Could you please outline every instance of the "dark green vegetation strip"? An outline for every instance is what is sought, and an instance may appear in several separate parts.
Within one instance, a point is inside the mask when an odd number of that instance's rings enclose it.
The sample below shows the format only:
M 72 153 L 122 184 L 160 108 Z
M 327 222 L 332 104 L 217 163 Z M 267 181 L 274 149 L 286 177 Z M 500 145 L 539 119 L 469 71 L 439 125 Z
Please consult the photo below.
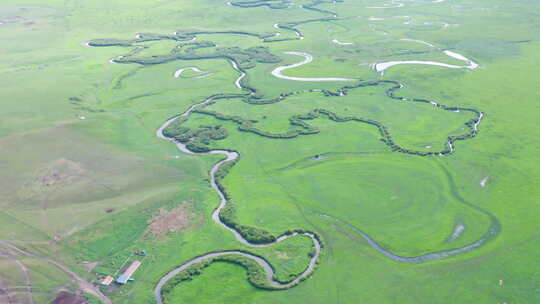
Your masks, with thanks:
M 241 49 L 238 47 L 217 47 L 215 51 L 214 53 L 206 54 L 196 54 L 196 49 L 215 47 L 217 46 L 211 41 L 199 41 L 197 42 L 188 42 L 180 44 L 172 49 L 168 55 L 160 55 L 145 57 L 135 57 L 131 54 L 126 55 L 121 58 L 115 60 L 116 63 L 136 63 L 144 65 L 160 64 L 176 60 L 192 60 L 209 59 L 222 58 L 232 60 L 236 63 L 243 69 L 247 69 L 255 67 L 256 62 L 265 63 L 276 63 L 281 61 L 280 58 L 270 53 L 267 47 L 259 46 L 246 49 Z
M 173 138 L 177 141 L 182 143 L 186 143 L 186 147 L 190 150 L 196 152 L 207 152 L 210 150 L 208 146 L 212 140 L 219 140 L 227 137 L 227 130 L 219 126 L 203 126 L 193 129 L 182 127 L 180 123 L 174 123 L 164 130 L 164 135 Z
M 186 281 L 191 281 L 197 276 L 203 273 L 203 270 L 215 262 L 223 262 L 241 266 L 241 267 L 245 268 L 247 274 L 248 280 L 254 287 L 269 290 L 275 290 L 278 289 L 268 284 L 265 271 L 258 263 L 249 258 L 233 253 L 214 257 L 192 265 L 172 278 L 162 287 L 161 292 L 162 296 L 165 297 L 179 284 Z
M 235 206 L 233 201 L 228 199 L 227 205 L 223 208 L 219 214 L 219 217 L 222 222 L 229 227 L 234 229 L 240 233 L 244 239 L 251 243 L 260 244 L 264 244 L 271 243 L 276 241 L 276 237 L 269 232 L 265 230 L 237 223 L 235 213 Z M 222 185 L 219 187 L 223 189 Z
M 193 39 L 193 36 L 188 34 L 164 35 L 155 34 L 151 33 L 145 33 L 143 34 L 138 34 L 136 38 L 134 39 L 95 39 L 88 42 L 88 45 L 94 47 L 99 47 L 116 46 L 127 47 L 132 46 L 137 43 L 141 43 L 145 42 L 165 40 L 184 41 Z
M 283 9 L 287 8 L 291 5 L 293 4 L 291 0 L 256 0 L 254 1 L 241 1 L 231 2 L 231 5 L 240 7 L 245 8 L 249 8 L 265 6 L 270 8 L 273 9 Z
M 219 120 L 227 121 L 231 121 L 239 125 L 238 130 L 245 132 L 249 132 L 269 138 L 293 138 L 303 135 L 317 134 L 321 131 L 318 128 L 307 123 L 306 121 L 315 119 L 323 115 L 336 122 L 345 122 L 354 121 L 371 125 L 377 127 L 381 136 L 381 140 L 394 151 L 404 153 L 423 156 L 446 155 L 450 154 L 454 152 L 454 145 L 456 141 L 468 139 L 474 137 L 478 133 L 477 126 L 480 122 L 484 114 L 478 110 L 470 108 L 447 106 L 427 99 L 409 98 L 397 95 L 395 92 L 404 86 L 398 82 L 390 80 L 378 80 L 374 81 L 360 82 L 357 84 L 343 87 L 334 92 L 327 90 L 310 90 L 311 92 L 316 91 L 320 91 L 324 96 L 331 97 L 335 97 L 347 95 L 350 90 L 365 87 L 383 85 L 392 85 L 386 91 L 386 95 L 392 99 L 407 102 L 414 102 L 430 104 L 442 110 L 449 111 L 465 111 L 474 113 L 476 117 L 469 120 L 465 124 L 469 131 L 460 135 L 448 137 L 446 148 L 441 151 L 431 151 L 429 152 L 414 150 L 402 147 L 395 143 L 388 129 L 385 125 L 378 121 L 371 119 L 353 116 L 341 116 L 328 110 L 322 109 L 315 109 L 303 115 L 294 115 L 289 118 L 290 124 L 297 127 L 284 133 L 273 133 L 264 131 L 254 127 L 256 120 L 245 119 L 235 115 L 224 115 L 217 112 L 197 109 L 192 112 L 212 116 Z M 292 92 L 290 93 L 281 94 L 278 98 L 266 100 L 258 99 L 248 95 L 243 99 L 246 103 L 255 104 L 268 104 L 282 101 L 288 97 L 302 92 Z M 178 128 L 186 120 L 179 120 L 169 127 L 171 128 Z M 175 133 L 167 135 L 168 127 L 164 135 L 171 137 L 176 137 Z M 208 151 L 208 146 L 201 149 Z M 204 143 L 208 145 L 209 141 Z
M 267 278 L 267 274 L 264 268 L 254 260 L 243 255 L 244 253 L 266 261 L 267 265 L 271 265 L 262 257 L 249 252 L 241 251 L 225 251 L 217 253 L 224 253 L 221 255 L 215 256 L 189 266 L 185 269 L 177 274 L 165 283 L 161 289 L 161 294 L 164 298 L 173 291 L 176 286 L 184 282 L 193 280 L 198 275 L 202 274 L 204 269 L 216 262 L 225 262 L 243 267 L 246 271 L 250 284 L 257 288 L 268 290 L 280 290 L 289 289 L 295 286 L 297 284 L 281 287 L 277 287 L 270 285 Z M 276 280 L 274 270 L 274 280 L 284 284 L 292 282 L 294 278 L 285 281 L 281 280 Z M 305 280 L 310 277 L 312 273 L 302 278 L 300 282 Z M 313 248 L 309 255 L 309 256 L 313 258 L 315 249 Z M 290 231 L 288 233 L 302 233 L 305 231 Z M 212 254 L 213 253 L 208 253 L 205 255 Z
M 181 42 L 191 41 L 195 39 L 196 35 L 205 34 L 231 34 L 251 36 L 259 38 L 264 42 L 278 42 L 301 39 L 303 36 L 302 32 L 295 27 L 299 25 L 316 22 L 323 22 L 332 21 L 337 19 L 337 13 L 319 8 L 317 6 L 324 3 L 328 3 L 327 1 L 319 0 L 315 0 L 308 4 L 302 5 L 304 9 L 332 15 L 332 17 L 326 18 L 309 19 L 302 21 L 281 23 L 277 24 L 277 28 L 289 30 L 296 33 L 296 37 L 276 38 L 275 33 L 268 32 L 264 33 L 256 33 L 244 31 L 226 30 L 228 31 L 193 31 L 179 30 L 170 35 L 164 35 L 152 33 L 140 33 L 133 39 L 95 39 L 88 42 L 88 46 L 97 47 L 119 46 L 124 47 L 136 46 L 140 47 L 139 43 L 163 40 L 171 40 Z M 287 8 L 292 4 L 290 0 L 256 0 L 254 1 L 247 1 L 231 2 L 231 5 L 246 8 L 265 6 L 274 9 L 283 9 Z M 343 2 L 343 0 L 337 0 L 334 2 Z M 115 60 L 120 63 L 123 61 Z M 157 64 L 155 63 L 145 63 L 148 64 Z M 201 59 L 209 59 L 207 58 L 198 58 Z
M 164 297 L 168 294 L 179 284 L 186 281 L 190 281 L 196 276 L 202 274 L 202 270 L 210 265 L 214 261 L 209 259 L 210 260 L 205 260 L 199 263 L 194 264 L 190 266 L 185 270 L 176 275 L 171 279 L 162 287 L 161 292 Z
M 142 65 L 153 65 L 165 63 L 177 60 L 225 59 L 233 62 L 240 73 L 246 73 L 245 70 L 255 67 L 257 63 L 276 63 L 281 61 L 281 58 L 271 53 L 268 48 L 263 46 L 251 47 L 246 49 L 242 49 L 238 47 L 217 47 L 216 44 L 210 41 L 197 41 L 195 42 L 188 42 L 182 43 L 174 47 L 168 54 L 143 57 L 136 56 L 139 52 L 146 48 L 145 46 L 136 46 L 132 51 L 113 60 L 116 63 L 123 63 L 125 64 L 134 63 Z M 257 98 L 257 90 L 249 86 L 245 76 L 240 82 L 241 87 L 248 91 L 253 98 Z M 94 40 L 88 43 L 92 46 L 115 46 L 120 44 L 115 44 L 96 42 L 101 40 Z M 197 54 L 198 49 L 216 47 L 215 51 L 209 54 Z M 132 40 L 119 46 L 132 46 L 133 41 L 145 40 L 142 38 L 138 40 Z M 166 34 L 161 40 L 169 39 Z M 225 33 L 236 33 L 234 32 L 222 32 Z
M 254 286 L 258 288 L 272 290 L 277 289 L 268 284 L 265 271 L 260 265 L 253 260 L 236 254 L 231 254 L 217 257 L 212 261 L 219 262 L 225 262 L 238 265 L 243 267 L 247 270 L 248 278 L 249 282 Z

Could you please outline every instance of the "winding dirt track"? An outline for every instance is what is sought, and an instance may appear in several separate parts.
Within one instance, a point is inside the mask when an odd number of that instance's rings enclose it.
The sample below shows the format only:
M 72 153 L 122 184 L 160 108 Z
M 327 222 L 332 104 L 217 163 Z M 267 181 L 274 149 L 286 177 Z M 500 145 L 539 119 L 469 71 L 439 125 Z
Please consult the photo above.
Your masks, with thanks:
M 90 294 L 100 299 L 103 303 L 108 304 L 112 304 L 112 301 L 107 297 L 95 286 L 69 269 L 69 268 L 51 259 L 37 255 L 19 248 L 12 244 L 4 240 L 0 240 L 0 245 L 7 247 L 22 254 L 28 256 L 44 261 L 56 267 L 64 272 L 73 278 L 78 284 L 80 289 L 86 293 Z

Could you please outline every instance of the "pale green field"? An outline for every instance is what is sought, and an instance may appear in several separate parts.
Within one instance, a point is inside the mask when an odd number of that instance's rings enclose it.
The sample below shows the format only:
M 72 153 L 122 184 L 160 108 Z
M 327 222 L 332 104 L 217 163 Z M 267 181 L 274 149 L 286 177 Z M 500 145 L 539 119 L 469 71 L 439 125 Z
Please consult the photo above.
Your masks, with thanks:
M 275 78 L 270 72 L 277 67 L 302 61 L 303 57 L 283 54 L 288 51 L 309 52 L 314 61 L 283 73 L 295 77 L 344 77 L 366 80 L 395 80 L 405 85 L 396 95 L 431 100 L 450 106 L 473 108 L 485 113 L 478 136 L 455 143 L 456 152 L 448 156 L 424 157 L 391 151 L 381 140 L 376 127 L 357 122 L 335 122 L 324 116 L 307 122 L 321 132 L 288 139 L 273 139 L 238 130 L 238 124 L 195 112 L 183 126 L 222 125 L 228 132 L 227 139 L 211 142 L 211 147 L 237 150 L 242 158 L 222 182 L 235 202 L 237 221 L 278 235 L 292 228 L 317 232 L 325 246 L 314 274 L 296 287 L 283 291 L 264 291 L 251 286 L 242 267 L 221 263 L 213 264 L 192 281 L 178 285 L 164 300 L 169 303 L 540 303 L 539 265 L 540 241 L 538 216 L 540 168 L 538 119 L 540 95 L 536 75 L 540 68 L 540 4 L 533 1 L 395 1 L 405 5 L 395 8 L 368 8 L 385 5 L 382 1 L 326 1 L 315 7 L 337 13 L 337 19 L 297 24 L 305 39 L 263 43 L 258 37 L 235 34 L 199 34 L 194 42 L 211 41 L 221 48 L 265 46 L 282 61 L 274 63 L 257 62 L 242 81 L 266 100 L 284 93 L 317 89 L 335 91 L 351 82 L 301 82 Z M 87 47 L 83 44 L 94 39 L 134 39 L 139 32 L 169 35 L 175 31 L 244 31 L 257 34 L 280 32 L 275 38 L 296 38 L 294 32 L 272 25 L 331 17 L 332 14 L 301 8 L 312 1 L 296 0 L 290 8 L 274 9 L 264 6 L 248 8 L 226 5 L 226 0 L 175 1 L 21 1 L 5 0 L 0 4 L 0 68 L 2 109 L 0 119 L 0 239 L 62 263 L 92 283 L 115 271 L 133 251 L 144 249 L 150 253 L 128 285 L 101 290 L 115 303 L 154 303 L 152 290 L 161 276 L 194 257 L 213 251 L 240 249 L 259 255 L 271 262 L 278 278 L 287 279 L 305 269 L 312 242 L 299 236 L 272 247 L 255 249 L 240 245 L 229 232 L 215 224 L 210 217 L 219 200 L 208 184 L 208 170 L 220 157 L 182 154 L 170 142 L 157 138 L 155 132 L 164 121 L 213 94 L 246 94 L 233 84 L 239 75 L 224 58 L 177 60 L 152 65 L 108 63 L 132 51 L 134 47 Z M 256 129 L 279 134 L 294 129 L 288 118 L 322 108 L 342 115 L 374 119 L 385 125 L 398 145 L 416 151 L 442 151 L 448 136 L 463 134 L 474 113 L 443 111 L 425 103 L 400 102 L 385 95 L 389 85 L 352 89 L 347 96 L 327 97 L 318 92 L 299 93 L 274 104 L 254 105 L 237 98 L 219 100 L 204 109 L 255 120 Z M 75 292 L 80 289 L 68 275 L 44 261 L 21 256 L 19 260 L 29 269 L 34 303 L 49 303 L 61 288 Z M 374 250 L 356 230 L 364 231 L 386 250 L 405 258 L 463 247 L 480 239 L 496 221 L 501 228 L 484 246 L 446 259 L 421 263 L 399 263 Z M 168 210 L 189 203 L 193 213 L 186 228 L 158 240 L 147 230 L 151 219 L 161 208 Z M 449 49 L 481 64 L 476 71 L 419 65 L 393 66 L 381 76 L 370 68 L 371 63 L 400 60 L 438 61 L 459 66 L 465 63 L 442 54 Z M 11 257 L 0 259 L 0 288 L 18 286 L 26 279 Z M 129 58 L 159 58 L 183 42 L 162 40 L 135 43 L 146 48 Z M 176 70 L 194 65 L 211 76 L 191 79 L 200 73 L 186 71 L 183 78 L 172 77 Z M 458 223 L 466 229 L 457 239 L 450 238 Z M 212 55 L 218 47 L 196 50 L 202 55 Z M 435 46 L 403 39 L 423 40 Z

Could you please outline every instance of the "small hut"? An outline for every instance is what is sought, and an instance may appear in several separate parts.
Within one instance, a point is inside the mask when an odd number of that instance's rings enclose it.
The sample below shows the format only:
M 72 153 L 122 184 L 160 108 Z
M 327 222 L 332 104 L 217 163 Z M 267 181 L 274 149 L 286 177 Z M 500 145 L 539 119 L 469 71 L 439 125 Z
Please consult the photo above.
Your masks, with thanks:
M 132 279 L 131 277 L 141 264 L 141 262 L 137 260 L 136 260 L 131 263 L 131 264 L 124 272 L 124 273 L 117 278 L 116 282 L 120 284 L 125 284 Z

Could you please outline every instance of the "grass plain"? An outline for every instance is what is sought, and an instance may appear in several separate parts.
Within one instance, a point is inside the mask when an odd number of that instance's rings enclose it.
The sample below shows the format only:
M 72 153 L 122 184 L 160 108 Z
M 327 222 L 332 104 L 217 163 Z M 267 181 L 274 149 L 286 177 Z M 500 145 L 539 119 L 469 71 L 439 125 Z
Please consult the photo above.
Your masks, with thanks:
M 540 168 L 537 120 L 539 111 L 536 74 L 540 68 L 539 5 L 532 1 L 402 1 L 403 7 L 377 9 L 374 1 L 323 2 L 316 7 L 337 13 L 338 19 L 297 25 L 305 39 L 266 43 L 253 36 L 222 34 L 199 34 L 196 41 L 211 41 L 222 47 L 248 48 L 263 45 L 283 60 L 278 63 L 257 63 L 244 78 L 264 98 L 274 98 L 282 93 L 316 89 L 335 90 L 347 84 L 342 82 L 299 82 L 274 78 L 270 72 L 278 66 L 302 61 L 301 57 L 282 54 L 288 50 L 312 53 L 314 61 L 284 73 L 295 77 L 348 77 L 366 80 L 389 79 L 405 84 L 399 94 L 482 110 L 486 114 L 477 137 L 456 143 L 456 153 L 442 157 L 422 157 L 393 152 L 380 141 L 376 128 L 355 122 L 338 123 L 323 117 L 308 121 L 321 132 L 289 139 L 272 139 L 240 131 L 237 124 L 195 113 L 185 126 L 221 125 L 229 131 L 227 139 L 212 142 L 211 147 L 237 150 L 243 157 L 222 182 L 235 201 L 238 222 L 280 234 L 289 229 L 301 228 L 319 233 L 325 246 L 314 276 L 287 291 L 261 291 L 249 285 L 242 267 L 217 262 L 192 281 L 178 286 L 166 299 L 168 303 L 539 303 L 540 240 L 538 216 Z M 272 25 L 331 16 L 301 7 L 312 1 L 294 1 L 294 6 L 284 9 L 234 7 L 218 0 L 186 1 L 76 1 L 4 0 L 0 6 L 0 34 L 2 38 L 0 73 L 2 80 L 0 122 L 0 239 L 61 262 L 92 283 L 113 272 L 136 250 L 145 249 L 149 254 L 129 285 L 101 290 L 116 303 L 154 303 L 152 289 L 163 274 L 193 257 L 212 251 L 242 249 L 265 257 L 282 277 L 301 271 L 312 245 L 297 237 L 276 246 L 256 250 L 239 244 L 231 234 L 213 223 L 210 215 L 219 200 L 208 184 L 208 170 L 219 157 L 182 155 L 172 144 L 155 136 L 156 129 L 166 120 L 214 93 L 246 93 L 234 85 L 238 74 L 225 59 L 178 60 L 155 65 L 113 64 L 108 61 L 131 51 L 130 47 L 84 47 L 84 42 L 100 38 L 133 39 L 137 33 L 170 34 L 177 30 L 279 32 L 281 38 L 295 38 L 295 33 Z M 326 97 L 319 93 L 301 93 L 274 104 L 252 105 L 237 99 L 220 100 L 205 109 L 258 121 L 255 126 L 267 132 L 285 132 L 290 129 L 289 117 L 322 108 L 344 115 L 358 115 L 385 123 L 397 143 L 414 150 L 443 150 L 447 136 L 459 134 L 471 114 L 441 111 L 428 104 L 400 102 L 386 97 L 383 86 L 355 89 L 346 96 Z M 24 276 L 13 260 L 17 258 L 30 270 L 34 303 L 49 303 L 60 289 L 79 291 L 68 275 L 39 260 L 7 254 L 1 258 L 1 286 L 19 286 Z M 443 260 L 420 263 L 398 263 L 374 250 L 351 226 L 363 230 L 393 254 L 409 256 L 462 247 L 480 238 L 490 226 L 490 218 L 467 203 L 491 213 L 502 224 L 498 236 L 478 249 Z M 161 207 L 169 210 L 187 202 L 193 204 L 195 215 L 186 229 L 157 240 L 148 233 L 148 222 Z M 369 68 L 370 63 L 395 60 L 427 60 L 463 64 L 442 54 L 445 49 L 453 50 L 481 64 L 473 71 L 410 65 L 391 67 L 382 77 Z M 160 56 L 181 43 L 167 40 L 139 43 L 147 47 L 136 56 Z M 176 69 L 192 66 L 214 73 L 206 78 L 173 78 Z M 455 241 L 450 238 L 457 223 L 467 228 Z M 436 47 L 400 39 L 404 38 L 427 41 Z M 354 43 L 340 46 L 332 40 Z

